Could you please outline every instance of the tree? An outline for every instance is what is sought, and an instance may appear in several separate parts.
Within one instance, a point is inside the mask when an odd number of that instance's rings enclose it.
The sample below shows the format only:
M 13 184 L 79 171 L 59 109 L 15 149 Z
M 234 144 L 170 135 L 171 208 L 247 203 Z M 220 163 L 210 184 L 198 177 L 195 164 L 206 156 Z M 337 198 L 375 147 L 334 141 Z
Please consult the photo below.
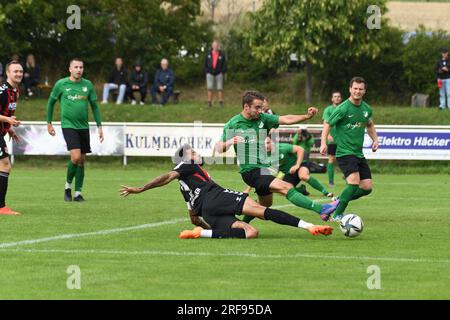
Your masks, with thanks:
M 254 56 L 270 66 L 274 66 L 283 71 L 289 66 L 291 54 L 296 54 L 299 59 L 304 62 L 306 73 L 306 100 L 307 104 L 312 104 L 312 78 L 314 68 L 327 68 L 327 59 L 338 56 L 346 60 L 366 54 L 374 58 L 380 53 L 380 29 L 368 29 L 368 20 L 375 18 L 367 13 L 369 6 L 374 4 L 382 12 L 386 11 L 385 0 L 319 0 L 315 1 L 303 0 L 286 0 L 282 1 L 266 0 L 263 5 L 256 13 L 250 13 L 252 22 L 248 36 Z M 386 26 L 384 18 L 381 22 L 381 26 Z
M 214 20 L 215 16 L 215 11 L 218 5 L 220 0 L 206 0 L 207 3 L 211 13 L 211 20 L 215 21 Z

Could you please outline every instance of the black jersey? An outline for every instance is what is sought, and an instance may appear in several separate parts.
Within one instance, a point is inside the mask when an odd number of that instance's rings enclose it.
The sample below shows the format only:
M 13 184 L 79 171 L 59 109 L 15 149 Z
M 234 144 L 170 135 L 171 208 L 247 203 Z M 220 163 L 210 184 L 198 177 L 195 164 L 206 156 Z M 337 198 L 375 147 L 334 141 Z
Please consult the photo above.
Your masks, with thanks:
M 196 214 L 201 215 L 202 202 L 206 193 L 211 189 L 217 185 L 211 178 L 207 171 L 203 169 L 200 165 L 182 162 L 176 166 L 173 170 L 179 173 L 180 177 L 178 178 L 180 186 L 180 190 L 184 198 L 188 205 L 188 208 L 194 211 Z
M 13 116 L 15 112 L 19 95 L 19 90 L 14 88 L 6 81 L 0 88 L 0 114 L 4 116 L 9 117 Z M 0 122 L 0 132 L 2 136 L 5 136 L 10 128 L 10 124 L 6 122 Z

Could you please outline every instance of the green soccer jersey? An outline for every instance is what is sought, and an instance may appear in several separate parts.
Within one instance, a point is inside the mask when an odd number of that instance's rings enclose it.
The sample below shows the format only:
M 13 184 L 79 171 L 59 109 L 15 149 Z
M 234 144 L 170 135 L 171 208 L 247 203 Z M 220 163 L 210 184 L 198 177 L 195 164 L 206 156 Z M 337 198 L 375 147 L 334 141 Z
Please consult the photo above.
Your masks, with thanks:
M 324 111 L 322 119 L 323 120 L 328 122 L 329 119 L 331 115 L 335 110 L 337 106 L 329 105 Z M 329 134 L 333 139 L 334 140 L 336 132 L 336 130 L 334 126 L 332 126 Z M 329 144 L 329 142 L 327 139 L 327 144 Z M 335 141 L 334 143 L 336 143 Z
M 280 143 L 274 147 L 278 147 L 278 155 L 279 161 L 278 165 L 279 167 L 279 171 L 284 172 L 282 173 L 288 174 L 290 170 L 297 162 L 297 154 L 293 152 L 295 151 L 293 149 L 293 145 L 288 143 Z
M 278 126 L 279 115 L 275 115 L 265 114 L 261 113 L 259 119 L 252 120 L 248 120 L 241 114 L 236 115 L 225 124 L 221 140 L 226 141 L 236 136 L 240 136 L 245 139 L 245 143 L 233 145 L 240 165 L 240 174 L 258 168 L 270 167 L 270 162 L 266 156 L 265 145 L 264 140 L 269 130 Z
M 96 101 L 97 97 L 92 82 L 83 78 L 78 82 L 72 81 L 67 77 L 57 81 L 49 97 L 47 108 L 47 122 L 51 124 L 53 115 L 54 105 L 59 99 L 61 110 L 61 128 L 84 129 L 89 129 L 88 118 L 88 104 L 90 103 L 97 126 L 101 127 L 101 115 Z
M 364 141 L 365 130 L 369 121 L 371 120 L 372 114 L 372 109 L 368 104 L 363 101 L 359 106 L 352 104 L 348 98 L 334 110 L 327 122 L 336 128 L 336 140 L 337 146 L 336 157 L 340 157 L 348 155 L 353 155 L 359 158 L 365 158 L 362 150 Z

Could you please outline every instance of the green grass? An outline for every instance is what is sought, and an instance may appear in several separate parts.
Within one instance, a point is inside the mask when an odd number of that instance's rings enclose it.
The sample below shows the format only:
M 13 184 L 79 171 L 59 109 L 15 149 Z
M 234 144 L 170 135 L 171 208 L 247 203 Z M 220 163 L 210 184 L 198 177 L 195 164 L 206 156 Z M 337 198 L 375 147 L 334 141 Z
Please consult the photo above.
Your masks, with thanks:
M 101 105 L 101 109 L 102 117 L 104 122 L 192 122 L 200 120 L 206 123 L 224 123 L 241 111 L 240 103 L 227 104 L 223 109 L 216 106 L 212 108 L 207 108 L 204 103 L 186 101 L 176 105 L 170 104 L 163 108 L 148 105 L 142 106 L 132 106 L 128 104 L 120 105 L 111 104 Z M 450 110 L 440 111 L 436 108 L 419 108 L 392 106 L 383 106 L 373 105 L 374 111 L 374 120 L 376 124 L 391 125 L 448 125 L 450 122 Z M 21 102 L 17 110 L 17 118 L 23 121 L 46 121 L 46 100 L 30 100 Z M 307 109 L 307 105 L 298 105 L 287 104 L 283 105 L 273 105 L 273 109 L 280 115 L 289 114 L 300 114 L 305 113 Z M 308 122 L 317 124 L 322 122 L 322 113 L 326 105 L 319 106 L 320 114 Z M 55 109 L 53 120 L 59 121 L 60 117 L 60 109 L 58 104 Z M 92 116 L 90 112 L 91 121 L 93 121 Z
M 33 168 L 18 161 L 9 182 L 8 204 L 24 214 L 15 217 L 1 216 L 0 248 L 6 243 L 66 234 L 74 234 L 134 226 L 177 219 L 174 223 L 151 228 L 12 246 L 0 250 L 0 299 L 450 299 L 450 253 L 448 214 L 448 194 L 450 179 L 449 175 L 403 175 L 381 174 L 374 176 L 374 191 L 370 196 L 351 203 L 348 212 L 357 212 L 364 220 L 366 227 L 360 238 L 347 239 L 338 230 L 330 237 L 313 237 L 305 231 L 264 221 L 256 221 L 251 223 L 260 230 L 260 238 L 252 240 L 214 240 L 210 239 L 180 240 L 176 237 L 181 230 L 191 228 L 184 203 L 175 182 L 165 187 L 124 199 L 119 199 L 117 191 L 121 184 L 140 185 L 167 170 L 147 166 L 126 168 L 110 165 L 103 167 L 87 165 L 84 195 L 88 200 L 84 203 L 64 203 L 62 191 L 65 174 L 64 166 Z M 213 167 L 208 170 L 218 183 L 226 187 L 241 190 L 244 186 L 235 169 L 223 170 Z M 65 272 L 70 265 L 78 265 L 81 269 L 81 290 L 68 290 L 65 285 L 69 275 Z M 367 268 L 375 264 L 381 268 L 381 290 L 369 290 L 366 285 L 368 277 Z M 282 209 L 314 223 L 321 223 L 317 215 L 291 206 Z M 275 195 L 275 206 L 289 204 L 284 198 Z M 339 180 L 333 190 L 338 193 L 343 189 L 343 181 Z M 321 181 L 325 180 L 325 175 L 317 175 Z

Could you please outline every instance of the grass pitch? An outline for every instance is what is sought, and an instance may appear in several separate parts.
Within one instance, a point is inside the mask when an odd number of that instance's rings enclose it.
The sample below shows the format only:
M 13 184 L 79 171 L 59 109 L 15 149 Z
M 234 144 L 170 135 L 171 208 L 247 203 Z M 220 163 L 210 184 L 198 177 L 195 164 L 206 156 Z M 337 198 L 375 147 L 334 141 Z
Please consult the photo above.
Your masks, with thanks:
M 450 278 L 449 205 L 448 195 L 450 176 L 374 174 L 374 192 L 369 196 L 351 203 L 347 211 L 359 214 L 365 222 L 365 230 L 359 238 L 346 239 L 337 228 L 331 237 L 314 237 L 302 230 L 263 221 L 252 222 L 260 231 L 260 238 L 255 240 L 215 239 L 178 240 L 180 230 L 191 228 L 186 208 L 176 183 L 123 199 L 119 198 L 117 191 L 121 184 L 142 185 L 155 176 L 167 171 L 144 166 L 140 169 L 108 165 L 104 169 L 87 166 L 84 192 L 86 203 L 67 203 L 63 202 L 64 168 L 34 169 L 17 163 L 11 176 L 7 204 L 21 212 L 21 216 L 0 216 L 0 299 L 450 299 Z M 244 186 L 235 168 L 225 170 L 212 168 L 208 169 L 215 180 L 225 187 L 242 190 Z M 276 195 L 274 205 L 314 223 L 322 223 L 316 214 L 290 205 L 286 199 Z M 67 289 L 68 266 L 79 266 L 81 273 L 81 289 Z M 381 289 L 368 290 L 369 267 L 374 265 L 380 268 Z M 345 183 L 339 178 L 333 192 L 340 193 Z M 326 175 L 316 175 L 325 183 Z

